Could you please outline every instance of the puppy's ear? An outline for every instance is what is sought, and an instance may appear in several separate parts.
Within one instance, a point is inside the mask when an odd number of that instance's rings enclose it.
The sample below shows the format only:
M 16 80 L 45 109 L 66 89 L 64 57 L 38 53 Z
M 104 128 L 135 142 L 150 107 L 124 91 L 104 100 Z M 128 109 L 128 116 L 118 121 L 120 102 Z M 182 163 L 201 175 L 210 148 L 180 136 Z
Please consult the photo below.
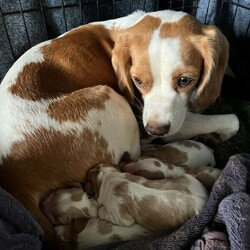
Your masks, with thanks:
M 98 166 L 88 171 L 88 172 L 86 176 L 86 181 L 84 186 L 84 190 L 85 190 L 87 194 L 96 199 L 99 197 L 99 192 L 100 184 L 98 180 L 98 176 L 100 168 Z
M 118 84 L 121 92 L 127 99 L 128 100 L 132 102 L 134 101 L 134 91 L 130 73 L 131 64 L 132 64 L 130 52 L 126 37 L 125 35 L 122 35 L 117 41 L 112 52 L 112 64 L 118 79 Z
M 196 101 L 197 109 L 202 109 L 206 108 L 214 102 L 220 94 L 221 86 L 224 74 L 228 63 L 229 53 L 229 45 L 227 40 L 225 36 L 215 26 L 209 25 L 203 25 L 203 35 L 200 35 L 193 38 L 194 45 L 200 52 L 204 60 L 203 69 L 197 91 Z

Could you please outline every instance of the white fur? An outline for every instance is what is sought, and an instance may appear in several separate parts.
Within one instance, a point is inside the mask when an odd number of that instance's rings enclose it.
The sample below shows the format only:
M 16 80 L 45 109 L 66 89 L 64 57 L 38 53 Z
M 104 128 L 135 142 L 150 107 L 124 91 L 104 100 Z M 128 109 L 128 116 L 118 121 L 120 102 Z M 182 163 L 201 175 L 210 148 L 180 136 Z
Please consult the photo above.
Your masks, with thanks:
M 148 13 L 149 16 L 151 16 L 160 18 L 162 22 L 169 22 L 167 23 L 173 22 L 177 22 L 184 17 L 187 13 L 180 11 L 164 10 L 160 11 L 159 11 Z

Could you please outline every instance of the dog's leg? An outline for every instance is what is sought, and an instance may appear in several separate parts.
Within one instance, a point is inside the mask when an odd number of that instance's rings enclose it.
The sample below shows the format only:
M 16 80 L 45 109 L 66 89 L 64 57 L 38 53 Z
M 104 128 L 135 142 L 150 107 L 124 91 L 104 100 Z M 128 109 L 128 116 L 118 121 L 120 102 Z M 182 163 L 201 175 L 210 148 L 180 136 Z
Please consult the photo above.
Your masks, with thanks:
M 215 133 L 219 135 L 221 141 L 225 141 L 229 139 L 237 133 L 239 129 L 239 121 L 236 115 L 232 114 L 222 115 L 207 115 L 199 114 L 188 112 L 185 119 L 183 124 L 179 131 L 176 134 L 162 138 L 166 142 L 177 140 L 188 139 L 193 138 L 200 135 L 210 134 Z

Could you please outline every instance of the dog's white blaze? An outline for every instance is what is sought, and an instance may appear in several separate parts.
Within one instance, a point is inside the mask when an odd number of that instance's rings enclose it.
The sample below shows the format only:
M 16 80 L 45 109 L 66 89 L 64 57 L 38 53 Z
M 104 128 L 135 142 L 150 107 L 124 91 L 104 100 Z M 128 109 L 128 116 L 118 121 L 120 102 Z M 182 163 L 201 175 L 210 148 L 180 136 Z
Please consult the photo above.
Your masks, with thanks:
M 186 112 L 187 111 L 186 104 L 187 98 L 185 94 L 177 93 L 173 85 L 173 72 L 184 65 L 181 55 L 180 42 L 179 38 L 166 38 L 162 39 L 159 35 L 160 30 L 158 28 L 153 35 L 149 47 L 149 57 L 151 69 L 153 76 L 153 86 L 149 93 L 146 94 L 144 98 L 144 103 L 143 122 L 145 127 L 148 122 L 153 121 L 163 125 L 170 123 L 171 125 L 169 135 L 176 133 L 180 128 L 185 118 Z

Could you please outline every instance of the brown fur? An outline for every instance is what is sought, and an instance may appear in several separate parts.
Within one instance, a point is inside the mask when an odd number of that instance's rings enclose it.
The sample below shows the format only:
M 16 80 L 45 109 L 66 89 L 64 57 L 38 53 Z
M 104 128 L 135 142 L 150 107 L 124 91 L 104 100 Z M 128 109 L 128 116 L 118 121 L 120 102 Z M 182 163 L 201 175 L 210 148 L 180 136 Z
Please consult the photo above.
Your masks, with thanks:
M 187 162 L 188 156 L 187 158 L 187 153 L 179 150 L 169 145 L 165 145 L 165 146 L 158 148 L 152 149 L 146 150 L 148 151 L 143 152 L 143 156 L 147 156 L 154 157 L 160 160 L 165 163 L 171 163 L 175 165 L 180 166 Z

